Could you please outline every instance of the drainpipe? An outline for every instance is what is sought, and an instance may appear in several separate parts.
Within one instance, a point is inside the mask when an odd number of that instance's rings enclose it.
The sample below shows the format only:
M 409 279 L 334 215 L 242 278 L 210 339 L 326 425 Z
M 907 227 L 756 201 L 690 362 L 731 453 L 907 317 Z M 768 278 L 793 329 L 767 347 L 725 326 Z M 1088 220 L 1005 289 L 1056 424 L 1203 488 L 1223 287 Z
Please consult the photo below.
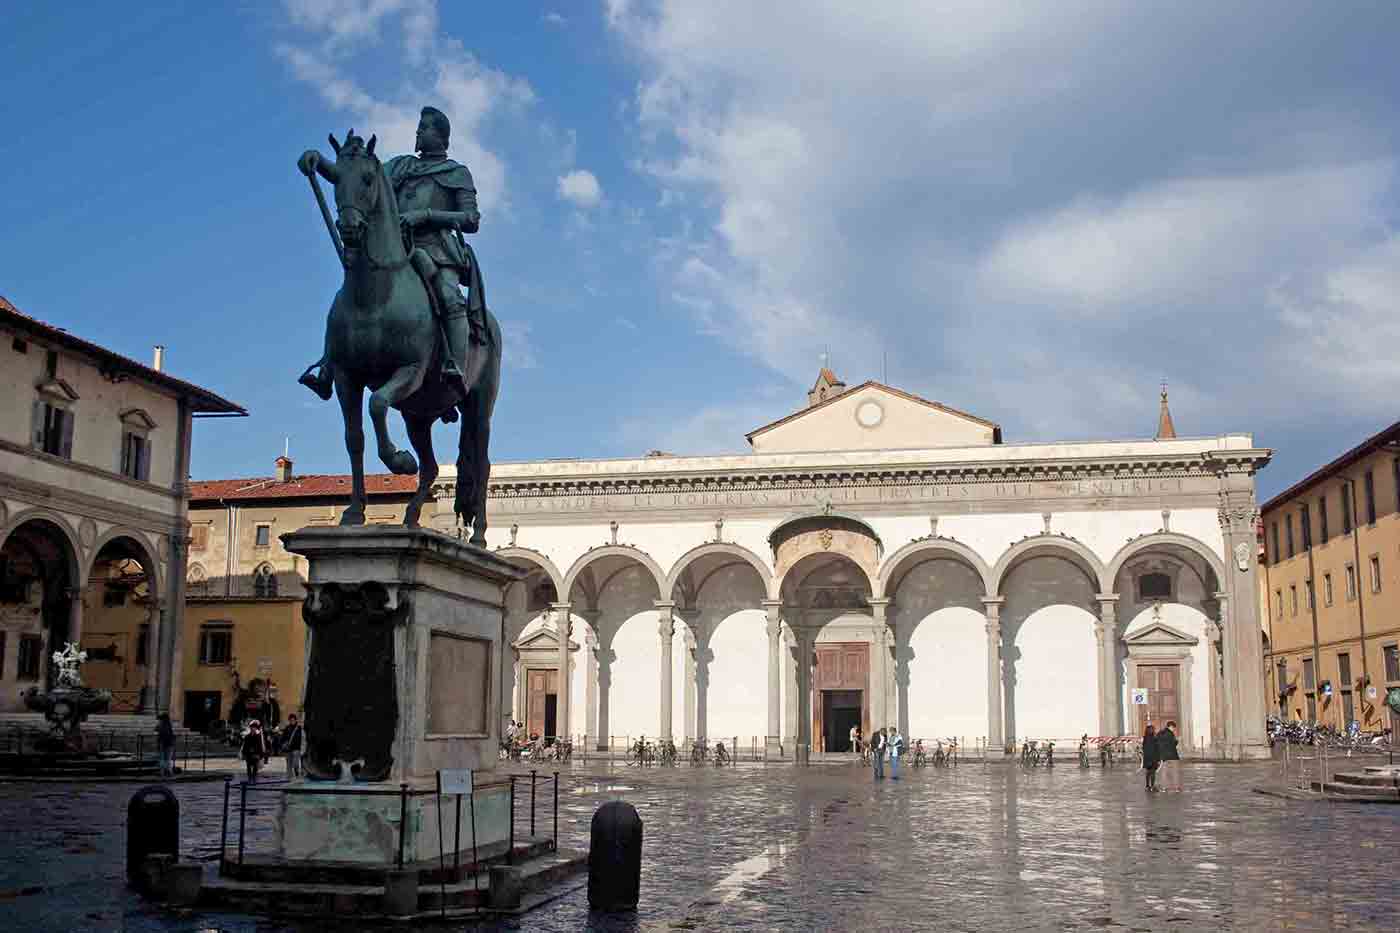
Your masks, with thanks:
M 1307 548 L 1308 574 L 1308 585 L 1312 589 L 1304 596 L 1309 599 L 1312 630 L 1314 668 L 1315 673 L 1314 694 L 1318 693 L 1317 686 L 1321 681 L 1320 647 L 1318 613 L 1316 603 L 1315 567 L 1313 549 L 1311 545 L 1311 528 L 1307 528 L 1307 539 L 1310 544 Z M 1321 700 L 1320 694 L 1316 699 Z

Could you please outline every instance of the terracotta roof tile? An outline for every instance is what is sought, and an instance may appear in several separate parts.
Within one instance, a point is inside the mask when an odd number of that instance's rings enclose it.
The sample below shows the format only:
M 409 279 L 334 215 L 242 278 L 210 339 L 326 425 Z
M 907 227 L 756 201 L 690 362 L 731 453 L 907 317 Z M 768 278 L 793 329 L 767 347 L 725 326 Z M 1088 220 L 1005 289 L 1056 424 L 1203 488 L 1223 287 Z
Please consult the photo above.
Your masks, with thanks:
M 35 318 L 21 311 L 4 297 L 0 295 L 0 322 L 93 357 L 112 368 L 127 371 L 148 382 L 164 387 L 190 399 L 193 411 L 222 414 L 247 415 L 245 408 L 204 388 L 176 378 Z
M 308 498 L 348 498 L 352 479 L 348 474 L 315 474 L 294 477 L 286 483 L 279 482 L 273 477 L 262 477 L 197 481 L 190 483 L 191 502 L 278 500 Z M 417 489 L 417 475 L 374 474 L 365 476 L 366 495 L 369 499 L 410 495 Z

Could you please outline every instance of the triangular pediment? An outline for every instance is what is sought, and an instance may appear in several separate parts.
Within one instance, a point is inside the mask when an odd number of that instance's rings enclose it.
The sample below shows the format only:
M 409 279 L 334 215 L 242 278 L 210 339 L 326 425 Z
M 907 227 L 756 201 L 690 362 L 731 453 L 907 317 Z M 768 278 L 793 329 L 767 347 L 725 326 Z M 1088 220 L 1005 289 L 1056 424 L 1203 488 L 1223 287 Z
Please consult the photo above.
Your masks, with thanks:
M 756 452 L 767 453 L 983 446 L 1001 443 L 1000 427 L 987 420 L 871 380 L 834 395 L 751 432 L 747 437 Z
M 1127 645 L 1182 646 L 1195 646 L 1198 642 L 1197 638 L 1163 623 L 1159 622 L 1153 622 L 1128 635 L 1124 636 L 1123 640 Z
M 518 650 L 528 649 L 539 650 L 558 650 L 558 638 L 552 627 L 541 627 L 528 636 L 514 642 L 512 646 Z M 570 638 L 569 647 L 570 651 L 578 650 L 578 643 Z
M 123 424 L 132 429 L 149 431 L 157 427 L 156 423 L 144 409 L 136 408 L 131 408 L 120 412 L 119 417 Z
M 43 380 L 36 385 L 37 391 L 41 394 L 61 402 L 72 402 L 78 400 L 80 396 L 74 387 L 62 378 L 51 377 Z

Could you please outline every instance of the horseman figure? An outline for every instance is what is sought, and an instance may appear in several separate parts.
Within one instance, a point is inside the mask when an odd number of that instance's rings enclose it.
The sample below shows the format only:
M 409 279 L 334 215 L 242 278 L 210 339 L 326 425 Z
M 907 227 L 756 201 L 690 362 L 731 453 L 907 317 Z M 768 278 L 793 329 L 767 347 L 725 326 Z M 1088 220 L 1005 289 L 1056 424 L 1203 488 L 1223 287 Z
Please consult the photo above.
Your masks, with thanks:
M 460 233 L 478 233 L 481 221 L 473 179 L 467 167 L 447 157 L 451 127 L 444 112 L 430 106 L 422 108 L 415 138 L 415 155 L 394 156 L 384 166 L 398 203 L 401 223 L 411 234 L 411 243 L 427 257 L 415 257 L 415 264 L 430 282 L 436 299 L 436 310 L 449 348 L 441 360 L 444 379 L 455 387 L 465 379 L 456 361 L 468 358 L 469 343 L 474 346 L 486 344 L 484 287 L 475 253 Z M 333 376 L 324 357 L 307 369 L 299 380 L 324 400 L 331 398 Z M 330 167 L 315 150 L 307 150 L 298 161 L 299 170 L 308 175 L 315 171 L 329 182 L 336 182 Z M 468 297 L 462 296 L 462 285 L 468 286 Z M 465 398 L 467 385 L 460 388 Z
M 342 143 L 329 136 L 336 158 L 328 160 L 312 149 L 301 156 L 297 167 L 308 177 L 344 270 L 344 280 L 330 307 L 322 357 L 298 380 L 326 400 L 334 393 L 342 409 L 352 480 L 350 503 L 340 518 L 343 526 L 365 523 L 363 397 L 367 389 L 377 457 L 394 474 L 418 474 L 418 489 L 405 508 L 404 525 L 416 526 L 438 472 L 430 431 L 437 418 L 450 423 L 460 418 L 454 510 L 478 547 L 485 544 L 490 422 L 499 388 L 503 343 L 499 323 L 487 306 L 476 256 L 459 234 L 478 231 L 480 220 L 472 178 L 465 167 L 445 157 L 450 130 L 446 116 L 434 108 L 424 107 L 417 133 L 418 156 L 399 156 L 383 164 L 375 154 L 375 137 L 366 141 L 350 131 Z M 396 447 L 385 418 L 391 408 L 402 414 L 413 452 Z M 333 220 L 317 177 L 333 183 L 336 215 Z

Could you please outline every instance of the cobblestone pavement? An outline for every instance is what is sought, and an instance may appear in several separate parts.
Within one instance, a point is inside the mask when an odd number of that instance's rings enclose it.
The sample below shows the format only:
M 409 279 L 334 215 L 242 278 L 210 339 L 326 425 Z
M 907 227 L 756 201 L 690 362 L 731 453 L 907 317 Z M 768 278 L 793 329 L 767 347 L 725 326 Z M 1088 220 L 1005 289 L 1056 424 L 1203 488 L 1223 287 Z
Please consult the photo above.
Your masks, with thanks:
M 1189 765 L 1184 794 L 1146 796 L 1132 767 L 1104 771 L 1061 765 L 1052 770 L 972 763 L 953 769 L 903 770 L 900 781 L 875 782 L 857 765 L 649 769 L 593 763 L 562 775 L 560 845 L 585 846 L 591 814 L 605 800 L 623 798 L 638 807 L 645 824 L 643 903 L 636 916 L 590 919 L 581 887 L 521 919 L 492 928 L 551 931 L 708 929 L 779 930 L 1011 930 L 1038 929 L 1158 930 L 1395 929 L 1400 926 L 1393 867 L 1400 862 L 1400 807 L 1292 802 L 1250 792 L 1276 773 L 1271 765 Z M 123 888 L 123 814 L 133 786 L 0 784 L 0 930 L 265 931 L 329 929 L 330 924 L 289 925 L 221 915 L 167 915 L 154 910 Z M 217 850 L 222 784 L 187 784 L 174 787 L 183 807 L 182 845 L 187 855 L 208 858 Z M 250 818 L 250 845 L 265 839 L 266 813 L 261 810 Z M 542 829 L 549 824 L 550 796 L 542 787 L 538 811 Z M 333 929 L 357 929 L 352 919 L 342 918 Z

